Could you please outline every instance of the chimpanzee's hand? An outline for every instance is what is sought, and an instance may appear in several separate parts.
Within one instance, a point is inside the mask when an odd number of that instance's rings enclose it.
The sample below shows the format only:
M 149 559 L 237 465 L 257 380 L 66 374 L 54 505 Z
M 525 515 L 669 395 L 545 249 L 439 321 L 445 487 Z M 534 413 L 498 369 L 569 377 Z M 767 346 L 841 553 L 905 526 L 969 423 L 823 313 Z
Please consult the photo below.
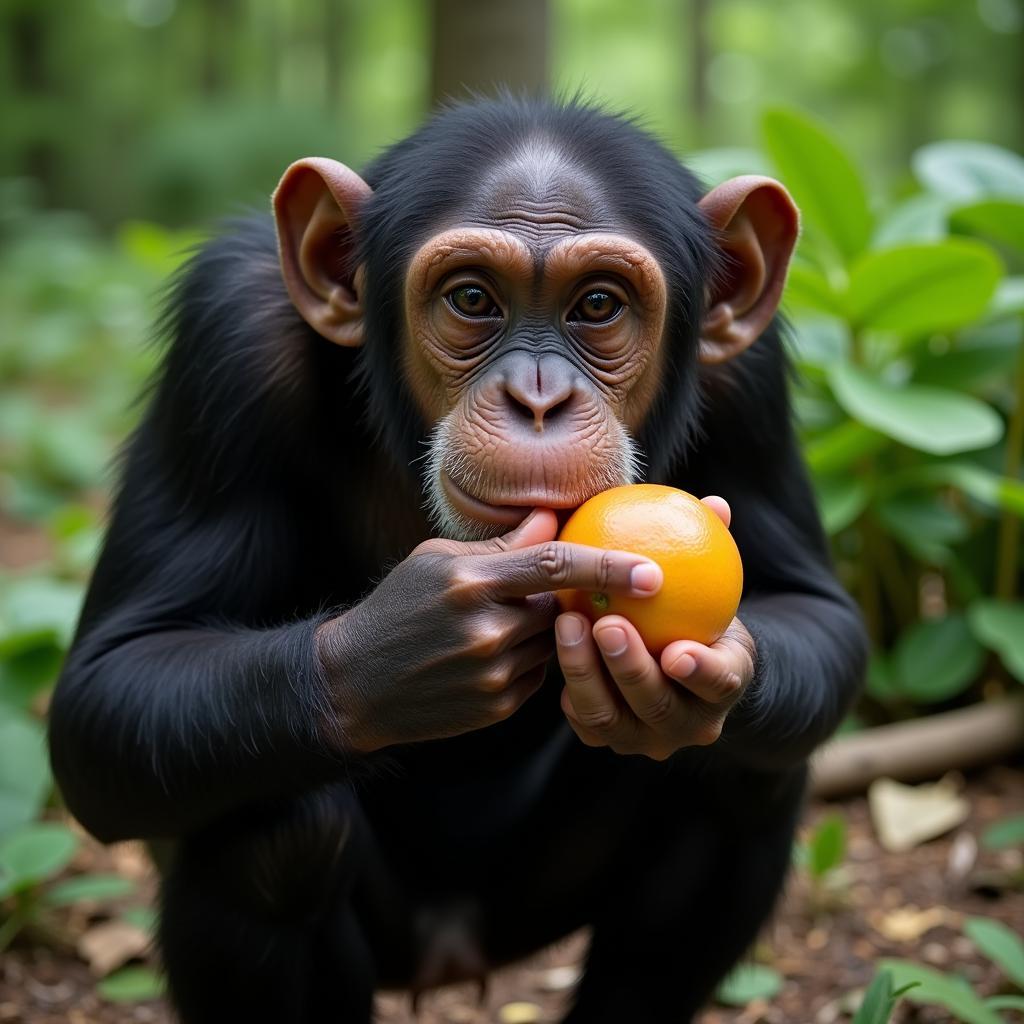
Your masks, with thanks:
M 660 588 L 663 574 L 657 565 L 639 555 L 557 542 L 557 519 L 552 511 L 538 508 L 514 531 L 491 541 L 465 543 L 434 538 L 418 546 L 365 600 L 317 630 L 319 660 L 330 682 L 340 743 L 348 750 L 367 752 L 394 744 L 452 736 L 484 727 L 511 716 L 538 687 L 554 647 L 551 629 L 558 610 L 554 590 L 580 588 L 648 597 Z
M 710 647 L 694 641 L 674 641 L 662 652 L 659 665 L 645 647 L 635 628 L 623 616 L 606 615 L 592 625 L 578 613 L 566 613 L 556 619 L 557 652 L 566 684 L 562 694 L 562 709 L 578 737 L 588 746 L 609 746 L 618 753 L 643 755 L 662 761 L 684 746 L 711 744 L 718 739 L 726 716 L 754 676 L 754 641 L 739 619 L 735 617 L 724 635 Z M 703 500 L 729 525 L 731 512 L 725 500 L 715 497 Z

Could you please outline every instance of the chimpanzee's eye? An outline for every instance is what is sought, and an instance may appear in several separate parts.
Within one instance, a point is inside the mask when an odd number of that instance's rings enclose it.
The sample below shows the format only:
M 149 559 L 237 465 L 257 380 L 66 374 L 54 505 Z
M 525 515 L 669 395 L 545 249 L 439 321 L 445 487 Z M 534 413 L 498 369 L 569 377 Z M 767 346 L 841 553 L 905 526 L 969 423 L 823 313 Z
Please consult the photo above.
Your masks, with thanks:
M 602 290 L 595 290 L 584 295 L 571 312 L 569 320 L 575 322 L 598 324 L 606 323 L 615 318 L 622 308 L 622 303 L 612 295 Z
M 453 289 L 447 296 L 447 300 L 456 311 L 464 316 L 474 318 L 488 318 L 500 316 L 500 310 L 489 294 L 483 289 L 475 285 L 467 285 Z

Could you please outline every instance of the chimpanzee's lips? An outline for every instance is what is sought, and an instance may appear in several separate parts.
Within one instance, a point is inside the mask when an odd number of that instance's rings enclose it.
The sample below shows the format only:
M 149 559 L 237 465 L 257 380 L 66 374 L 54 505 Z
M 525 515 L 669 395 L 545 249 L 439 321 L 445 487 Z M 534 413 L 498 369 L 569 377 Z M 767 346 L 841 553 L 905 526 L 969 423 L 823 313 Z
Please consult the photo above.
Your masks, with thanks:
M 442 470 L 440 477 L 442 488 L 447 499 L 454 509 L 473 520 L 511 527 L 515 526 L 522 522 L 533 508 L 540 507 L 559 509 L 575 508 L 578 503 L 555 498 L 549 495 L 537 496 L 536 501 L 528 497 L 513 504 L 495 504 L 484 501 L 468 493 L 453 480 L 446 470 Z

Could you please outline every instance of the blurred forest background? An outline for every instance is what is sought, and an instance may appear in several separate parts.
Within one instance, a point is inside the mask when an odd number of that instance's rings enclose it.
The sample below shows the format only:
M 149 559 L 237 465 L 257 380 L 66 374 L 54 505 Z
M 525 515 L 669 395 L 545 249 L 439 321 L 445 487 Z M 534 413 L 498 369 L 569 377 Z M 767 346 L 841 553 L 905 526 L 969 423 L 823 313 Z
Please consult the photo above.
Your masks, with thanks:
M 139 412 L 134 402 L 158 356 L 148 340 L 164 279 L 219 218 L 245 208 L 263 209 L 283 168 L 300 155 L 324 154 L 357 166 L 413 129 L 439 100 L 505 82 L 527 90 L 583 95 L 638 116 L 711 183 L 742 171 L 774 173 L 789 186 L 803 211 L 805 230 L 785 298 L 798 377 L 796 404 L 806 454 L 842 578 L 861 603 L 875 646 L 867 692 L 846 730 L 927 719 L 936 723 L 916 777 L 1020 748 L 1024 605 L 1020 599 L 1024 481 L 1024 0 L 383 0 L 277 0 L 0 0 L 0 381 L 0 951 L 66 914 L 114 900 L 119 922 L 144 931 L 150 921 L 130 871 L 99 869 L 57 810 L 44 747 L 44 712 L 100 541 L 114 454 Z M 815 886 L 844 858 L 844 820 L 833 818 L 807 839 L 804 858 Z M 1024 1006 L 1024 947 L 1000 934 L 986 948 L 1006 969 Z M 1022 807 L 1002 807 L 992 849 L 1019 851 L 1024 841 Z M 154 977 L 129 971 L 103 981 L 110 999 L 150 995 Z M 962 1020 L 1000 1021 L 991 1005 Z M 942 1003 L 968 998 L 938 985 Z M 92 967 L 103 976 L 129 956 Z

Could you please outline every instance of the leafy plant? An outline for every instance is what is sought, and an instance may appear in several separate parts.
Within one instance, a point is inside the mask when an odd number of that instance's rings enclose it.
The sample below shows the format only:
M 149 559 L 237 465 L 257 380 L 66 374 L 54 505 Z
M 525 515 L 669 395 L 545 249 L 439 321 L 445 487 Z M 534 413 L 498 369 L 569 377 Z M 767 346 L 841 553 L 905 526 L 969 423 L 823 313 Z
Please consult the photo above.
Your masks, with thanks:
M 917 982 L 911 982 L 898 989 L 894 989 L 892 971 L 882 969 L 877 972 L 872 982 L 866 991 L 858 1009 L 853 1018 L 852 1024 L 888 1024 L 899 998 L 915 986 Z
M 803 381 L 799 400 L 807 455 L 824 518 L 845 580 L 858 595 L 876 646 L 868 693 L 891 714 L 962 697 L 978 682 L 988 651 L 999 658 L 1008 675 L 1024 682 L 1024 603 L 1017 600 L 1024 484 L 1020 479 L 1024 440 L 1024 280 L 1024 193 L 1024 159 L 997 147 L 974 143 L 938 143 L 918 151 L 913 165 L 923 191 L 895 203 L 871 195 L 854 160 L 828 129 L 794 110 L 767 111 L 762 123 L 767 153 L 803 211 L 806 229 L 787 289 L 786 305 L 795 322 L 794 353 Z M 922 581 L 930 582 L 933 600 L 921 600 Z

